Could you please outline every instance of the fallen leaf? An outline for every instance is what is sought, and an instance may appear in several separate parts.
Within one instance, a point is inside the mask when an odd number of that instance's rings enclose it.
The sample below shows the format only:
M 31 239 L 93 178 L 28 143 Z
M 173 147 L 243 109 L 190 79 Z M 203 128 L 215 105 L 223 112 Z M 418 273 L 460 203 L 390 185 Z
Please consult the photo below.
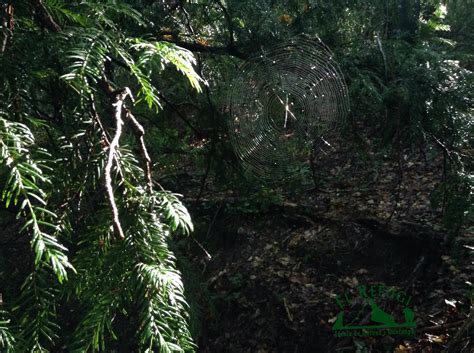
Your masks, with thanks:
M 396 347 L 394 353 L 409 353 L 411 350 L 408 348 L 402 345 L 398 345 L 400 346 Z
M 332 324 L 337 320 L 337 316 L 334 316 L 334 317 L 327 320 L 328 323 Z
M 289 264 L 291 260 L 289 257 L 283 257 L 279 259 L 278 258 L 278 262 L 283 265 L 285 266 Z
M 444 335 L 439 336 L 435 335 L 426 334 L 429 341 L 430 342 L 435 343 L 442 344 L 444 343 L 446 339 Z
M 454 300 L 450 300 L 446 299 L 444 300 L 446 304 L 455 308 L 456 308 L 456 305 L 457 301 L 453 299 Z
M 348 285 L 352 288 L 354 288 L 359 285 L 359 282 L 356 277 L 351 278 L 349 277 L 345 277 L 342 281 Z

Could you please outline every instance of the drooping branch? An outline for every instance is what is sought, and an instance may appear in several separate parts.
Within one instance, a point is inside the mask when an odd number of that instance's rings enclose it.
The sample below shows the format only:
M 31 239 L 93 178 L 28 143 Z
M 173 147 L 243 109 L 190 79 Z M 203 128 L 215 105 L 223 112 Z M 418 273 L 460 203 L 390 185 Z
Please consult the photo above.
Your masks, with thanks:
M 160 38 L 159 40 L 175 44 L 180 47 L 184 48 L 192 52 L 209 53 L 219 55 L 228 55 L 233 56 L 240 59 L 246 59 L 247 56 L 239 51 L 235 46 L 230 44 L 226 46 L 209 46 L 201 44 L 194 42 L 193 43 L 176 40 L 173 40 L 165 38 Z
M 99 115 L 95 106 L 95 99 L 93 95 L 94 94 L 90 94 L 90 113 L 92 118 L 99 128 L 101 135 L 102 140 L 101 144 L 103 148 L 107 148 L 110 146 L 110 142 L 111 138 L 104 126 Z M 122 181 L 124 180 L 124 173 L 122 169 L 118 160 L 117 155 L 120 155 L 118 150 L 114 155 L 114 161 L 116 165 Z M 95 124 L 94 126 L 91 128 L 95 128 Z M 89 153 L 92 153 L 91 149 Z
M 132 128 L 135 136 L 139 144 L 140 150 L 140 154 L 142 158 L 146 184 L 147 186 L 147 190 L 151 192 L 153 189 L 153 182 L 151 168 L 151 159 L 146 147 L 144 138 L 145 130 L 132 113 L 124 104 L 124 99 L 129 95 L 133 98 L 129 89 L 125 88 L 120 90 L 114 90 L 111 85 L 106 79 L 103 79 L 98 82 L 102 89 L 114 102 L 115 113 L 114 114 L 118 127 L 118 117 L 121 123 L 120 128 L 120 134 L 123 125 L 122 114 L 126 120 L 130 122 Z M 109 147 L 109 162 L 111 157 L 110 152 L 114 144 L 114 142 L 117 136 L 117 132 Z M 120 103 L 120 114 L 117 110 L 118 108 L 117 103 Z M 123 98 L 119 102 L 117 97 L 121 97 L 123 94 Z M 110 187 L 107 191 L 111 191 Z M 118 219 L 118 211 L 117 213 L 117 221 Z M 109 199 L 114 199 L 109 197 Z M 113 208 L 112 203 L 111 206 Z
M 204 137 L 205 135 L 203 132 L 198 130 L 186 117 L 178 108 L 176 108 L 174 104 L 169 100 L 162 94 L 162 93 L 158 92 L 157 93 L 158 98 L 162 100 L 163 102 L 169 106 L 171 110 L 173 110 L 184 123 L 199 137 Z M 130 67 L 124 62 L 117 58 L 109 54 L 111 62 L 118 66 L 127 70 L 130 71 Z
M 53 32 L 59 32 L 61 31 L 61 27 L 55 22 L 50 13 L 49 13 L 42 0 L 31 0 L 32 5 L 35 10 L 36 17 L 43 27 Z
M 112 211 L 114 232 L 117 237 L 121 239 L 125 238 L 123 230 L 120 222 L 118 209 L 115 201 L 112 184 L 111 172 L 115 154 L 118 147 L 120 138 L 122 133 L 122 128 L 124 123 L 122 118 L 122 114 L 124 101 L 130 91 L 127 87 L 123 89 L 114 91 L 111 93 L 114 95 L 112 104 L 115 112 L 113 113 L 116 125 L 116 129 L 115 134 L 110 144 L 109 149 L 107 162 L 104 173 L 105 175 L 105 185 L 107 192 L 107 197 Z
M 221 0 L 215 0 L 215 2 L 222 12 L 227 23 L 228 29 L 229 43 L 225 46 L 210 46 L 197 42 L 189 42 L 181 41 L 176 37 L 171 39 L 169 34 L 161 33 L 159 40 L 173 43 L 181 47 L 194 52 L 209 53 L 219 55 L 229 55 L 241 59 L 246 59 L 247 55 L 238 50 L 235 44 L 234 28 L 232 19 L 227 8 L 226 8 Z M 185 24 L 191 33 L 196 36 L 196 34 L 191 24 L 190 16 L 183 4 L 180 4 L 180 10 L 184 13 L 186 20 Z M 171 32 L 171 36 L 175 35 Z

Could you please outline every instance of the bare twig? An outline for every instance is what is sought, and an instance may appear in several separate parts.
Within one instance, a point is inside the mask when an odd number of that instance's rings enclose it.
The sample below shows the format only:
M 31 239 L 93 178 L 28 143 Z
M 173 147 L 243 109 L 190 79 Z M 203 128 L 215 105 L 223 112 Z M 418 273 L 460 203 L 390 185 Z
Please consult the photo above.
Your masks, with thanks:
M 91 115 L 93 119 L 97 124 L 99 127 L 102 137 L 103 143 L 102 145 L 104 149 L 109 147 L 111 138 L 108 132 L 105 128 L 99 115 L 96 109 L 94 101 L 94 97 L 91 93 L 90 98 L 90 103 Z M 123 182 L 124 179 L 124 174 L 121 167 L 119 162 L 118 161 L 117 156 L 120 155 L 119 151 L 115 151 L 114 156 L 114 161 L 116 164 L 116 166 L 120 175 L 122 179 Z
M 137 140 L 138 140 L 140 147 L 140 154 L 143 160 L 144 170 L 147 187 L 148 191 L 151 192 L 153 188 L 153 183 L 151 169 L 151 159 L 149 155 L 146 147 L 144 138 L 145 132 L 143 127 L 128 109 L 124 108 L 124 112 L 127 119 L 131 124 L 133 130 Z
M 204 247 L 198 240 L 193 237 L 190 238 L 198 245 L 198 246 L 204 253 L 205 254 L 208 261 L 212 260 L 212 256 Z
M 7 47 L 9 41 L 13 32 L 13 14 L 14 8 L 12 4 L 7 3 L 0 6 L 2 13 L 1 15 L 2 19 L 2 35 L 3 35 L 1 47 L 0 52 L 4 53 Z
M 190 16 L 183 3 L 180 3 L 179 5 L 180 9 L 183 13 L 186 20 L 185 23 L 186 26 L 192 35 L 195 36 L 196 34 L 192 26 L 191 25 L 191 21 Z
M 215 214 L 214 215 L 212 220 L 208 228 L 205 239 L 209 239 L 209 237 L 211 233 L 218 216 L 224 206 L 225 198 L 223 198 Z M 196 199 L 196 202 L 199 202 L 199 199 Z
M 148 191 L 152 192 L 153 188 L 153 182 L 151 170 L 151 159 L 147 150 L 144 139 L 145 131 L 143 127 L 133 115 L 129 109 L 124 105 L 123 98 L 120 107 L 121 111 L 120 116 L 124 115 L 128 122 L 129 121 L 140 146 L 140 154 L 143 160 L 143 167 Z M 116 98 L 118 94 L 125 94 L 124 99 L 129 94 L 133 102 L 133 98 L 130 91 L 127 87 L 121 90 L 113 90 L 112 85 L 105 79 L 103 79 L 98 83 L 106 94 L 117 102 Z M 162 186 L 158 184 L 162 190 Z M 114 114 L 117 115 L 117 112 Z
M 125 238 L 123 230 L 120 222 L 118 209 L 115 200 L 112 185 L 111 171 L 117 147 L 119 146 L 119 142 L 122 132 L 122 128 L 124 123 L 122 119 L 122 112 L 124 100 L 130 92 L 128 88 L 123 89 L 112 92 L 115 95 L 113 104 L 114 110 L 114 116 L 116 124 L 116 129 L 114 137 L 110 144 L 108 158 L 104 173 L 105 175 L 105 185 L 107 192 L 108 201 L 112 211 L 114 231 L 115 235 L 121 239 Z
M 319 184 L 317 176 L 316 166 L 315 162 L 316 156 L 315 149 L 316 147 L 314 142 L 311 148 L 311 152 L 309 157 L 309 161 L 311 170 L 312 178 L 314 185 L 315 191 L 319 191 Z
M 426 256 L 422 255 L 416 265 L 410 276 L 406 282 L 406 283 L 404 288 L 406 292 L 413 284 L 420 273 L 423 267 L 425 266 L 426 262 Z
M 91 93 L 90 95 L 90 105 L 91 115 L 92 117 L 98 125 L 102 136 L 102 138 L 107 145 L 110 145 L 110 137 L 106 129 L 105 129 L 98 113 L 95 106 L 94 97 Z
M 6 49 L 7 44 L 9 35 L 8 28 L 7 16 L 6 11 L 6 6 L 8 5 L 3 5 L 0 7 L 2 11 L 2 36 L 3 36 L 1 48 L 1 53 L 4 53 Z
M 455 349 L 459 343 L 460 340 L 464 334 L 470 327 L 474 322 L 474 308 L 473 306 L 469 315 L 453 338 L 450 340 L 446 348 L 442 353 L 446 353 L 457 352 L 459 351 Z
M 382 44 L 379 33 L 376 34 L 376 39 L 378 47 L 379 50 L 382 56 L 384 65 L 384 75 L 386 81 L 388 78 L 388 71 L 387 60 L 385 52 L 384 52 Z
M 286 298 L 283 298 L 283 302 L 284 306 L 287 316 L 288 320 L 291 322 L 293 322 L 293 316 L 290 311 L 289 306 L 288 306 Z
M 450 330 L 454 329 L 458 327 L 464 323 L 464 320 L 460 320 L 455 322 L 447 324 L 431 326 L 422 328 L 419 328 L 418 331 L 426 333 L 433 332 L 443 331 L 446 330 Z
M 55 22 L 50 13 L 49 13 L 42 0 L 31 0 L 32 5 L 35 10 L 36 17 L 43 27 L 53 32 L 59 32 L 61 31 L 61 27 Z

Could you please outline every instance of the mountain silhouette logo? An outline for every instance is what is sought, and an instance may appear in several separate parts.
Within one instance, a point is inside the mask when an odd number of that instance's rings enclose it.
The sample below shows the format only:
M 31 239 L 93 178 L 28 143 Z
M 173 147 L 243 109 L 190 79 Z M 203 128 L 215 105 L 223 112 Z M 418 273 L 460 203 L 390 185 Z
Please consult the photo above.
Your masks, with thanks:
M 389 288 L 382 285 L 378 284 L 369 286 L 359 286 L 357 297 L 347 292 L 342 296 L 336 297 L 336 302 L 342 310 L 336 317 L 334 322 L 332 328 L 336 336 L 371 336 L 394 335 L 403 335 L 414 336 L 416 325 L 414 311 L 408 305 L 412 298 L 405 293 L 395 288 Z M 365 306 L 370 308 L 370 313 L 363 319 L 361 323 L 354 323 L 355 320 L 346 319 L 346 312 L 352 310 L 357 303 L 365 303 Z M 403 317 L 403 319 L 396 319 L 395 316 L 387 312 L 378 305 L 375 299 L 380 302 L 391 300 L 403 305 L 397 317 Z M 360 299 L 355 301 L 356 297 Z

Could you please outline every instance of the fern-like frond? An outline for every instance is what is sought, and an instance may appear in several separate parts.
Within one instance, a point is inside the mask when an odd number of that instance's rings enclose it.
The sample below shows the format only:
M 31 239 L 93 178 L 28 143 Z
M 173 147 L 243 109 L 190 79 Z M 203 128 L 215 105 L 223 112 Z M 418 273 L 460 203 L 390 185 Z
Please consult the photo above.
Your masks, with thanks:
M 160 192 L 155 196 L 157 197 L 158 209 L 164 216 L 165 221 L 170 227 L 172 231 L 180 230 L 187 234 L 193 231 L 193 224 L 190 216 L 186 208 L 178 198 L 178 197 L 182 195 L 166 192 Z
M 26 125 L 9 121 L 0 117 L 0 164 L 8 170 L 8 179 L 2 190 L 1 199 L 7 208 L 11 205 L 19 206 L 18 216 L 25 220 L 21 231 L 28 230 L 32 235 L 31 243 L 35 254 L 35 265 L 39 266 L 42 261 L 46 261 L 52 268 L 60 282 L 67 278 L 67 269 L 74 270 L 66 254 L 67 249 L 60 243 L 56 236 L 60 230 L 55 223 L 56 214 L 47 208 L 47 193 L 40 187 L 51 182 L 43 172 L 47 167 L 44 161 L 34 159 L 31 153 L 34 143 L 33 135 Z M 42 154 L 47 156 L 46 152 L 42 150 Z
M 14 351 L 15 340 L 11 330 L 10 320 L 6 311 L 0 309 L 0 351 L 8 353 Z M 1 299 L 0 302 L 1 304 Z
M 90 299 L 93 304 L 81 322 L 76 330 L 74 339 L 72 345 L 72 352 L 105 351 L 105 338 L 106 334 L 111 334 L 113 337 L 112 325 L 116 303 L 114 294 L 109 292 L 104 292 L 103 294 Z
M 56 321 L 57 316 L 56 311 L 56 306 L 58 295 L 58 291 L 55 287 L 48 270 L 44 268 L 38 268 L 27 277 L 21 288 L 21 294 L 19 299 L 19 303 L 13 310 L 18 310 L 20 314 L 19 324 L 21 329 L 20 336 L 20 341 L 21 351 L 38 352 L 49 352 L 48 346 L 53 346 L 55 341 L 58 337 L 59 327 Z
M 149 213 L 146 209 L 141 209 L 141 215 L 138 219 L 139 226 L 127 243 L 129 249 L 141 255 L 134 267 L 134 272 L 137 282 L 137 302 L 139 309 L 139 336 L 141 345 L 144 350 L 151 352 L 158 348 L 160 352 L 175 352 L 194 351 L 195 347 L 192 341 L 188 325 L 187 305 L 184 295 L 184 289 L 180 273 L 176 270 L 174 257 L 167 245 L 167 233 L 166 226 L 160 222 L 153 211 Z
M 62 0 L 44 0 L 44 4 L 53 17 L 53 18 L 58 19 L 58 23 L 62 25 L 67 24 L 68 21 L 77 24 L 81 26 L 86 26 L 89 22 L 85 16 L 82 13 L 75 11 L 69 7 L 71 5 L 67 2 Z
M 147 74 L 142 70 L 145 68 L 137 64 L 132 56 L 126 49 L 119 46 L 115 46 L 115 50 L 123 61 L 125 62 L 131 73 L 139 84 L 138 98 L 137 103 L 144 99 L 150 109 L 154 107 L 158 110 L 162 106 L 158 98 L 158 92 L 157 88 L 153 85 L 148 74 Z
M 80 4 L 84 6 L 89 16 L 95 23 L 96 28 L 103 26 L 105 31 L 109 27 L 119 31 L 122 29 L 117 26 L 117 21 L 113 21 L 115 20 L 124 18 L 140 26 L 146 26 L 146 23 L 141 12 L 136 10 L 133 5 L 117 1 L 105 1 L 99 2 L 85 1 Z
M 98 81 L 103 75 L 105 69 L 104 66 L 107 59 L 107 54 L 110 49 L 110 43 L 108 37 L 98 30 L 92 29 L 85 30 L 79 29 L 66 31 L 63 35 L 65 41 L 70 41 L 74 43 L 66 56 L 68 60 L 67 73 L 61 77 L 67 82 L 82 96 L 86 96 L 91 89 L 89 85 Z
M 171 64 L 179 71 L 187 77 L 192 87 L 201 92 L 200 82 L 204 82 L 206 84 L 196 72 L 193 66 L 196 62 L 194 56 L 191 52 L 172 43 L 166 42 L 150 42 L 139 39 L 134 39 L 132 48 L 139 52 L 140 58 L 138 65 L 141 66 L 147 64 L 151 61 L 157 59 L 160 61 L 163 67 L 166 65 Z

